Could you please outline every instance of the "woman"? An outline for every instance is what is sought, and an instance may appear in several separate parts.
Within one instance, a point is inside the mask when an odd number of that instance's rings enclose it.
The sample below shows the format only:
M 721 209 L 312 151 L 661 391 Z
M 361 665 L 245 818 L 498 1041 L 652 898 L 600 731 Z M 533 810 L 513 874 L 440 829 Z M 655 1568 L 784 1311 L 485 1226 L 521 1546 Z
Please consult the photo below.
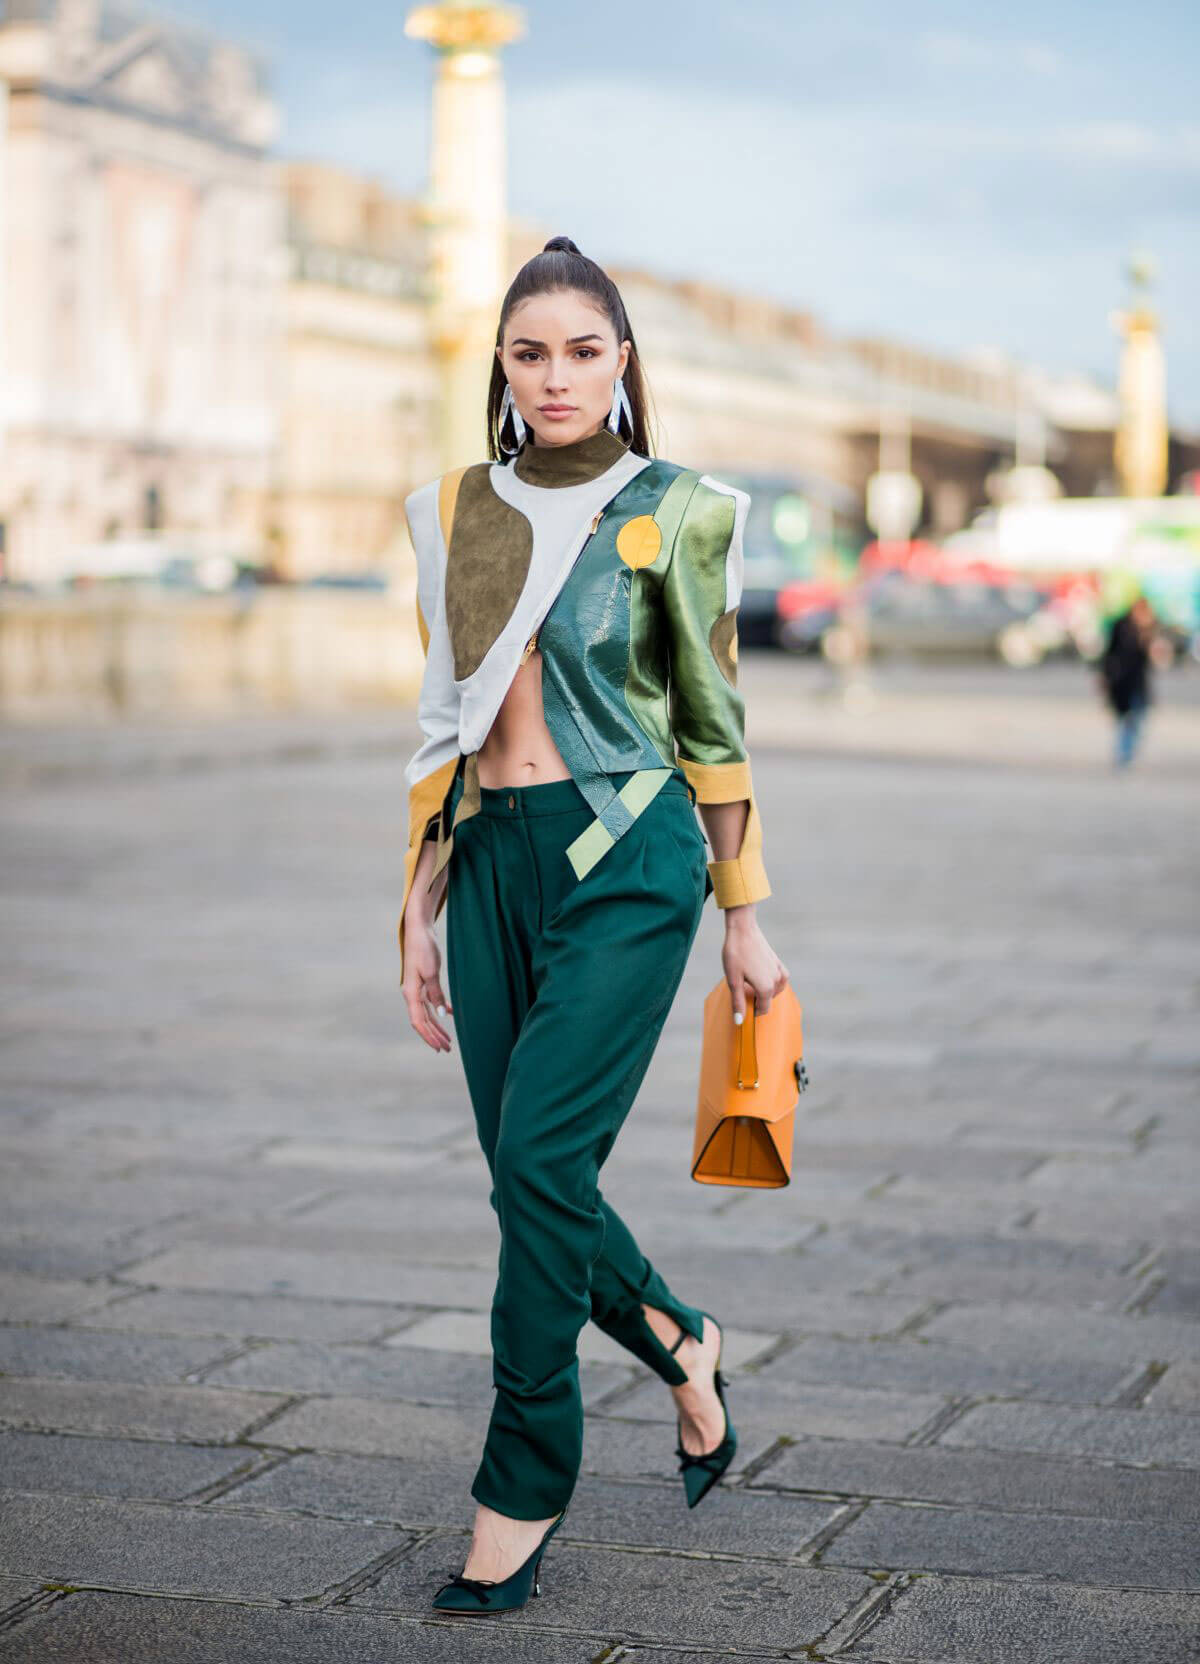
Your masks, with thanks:
M 699 1501 L 731 1461 L 737 1439 L 724 1408 L 720 1326 L 673 1295 L 597 1187 L 598 1172 L 635 1097 L 680 981 L 708 894 L 725 910 L 724 965 L 739 1022 L 749 993 L 763 1013 L 788 976 L 757 924 L 755 903 L 769 894 L 735 675 L 746 494 L 649 455 L 645 389 L 632 331 L 616 286 L 569 238 L 556 237 L 520 270 L 502 303 L 488 406 L 489 462 L 453 472 L 413 493 L 405 504 L 418 564 L 418 624 L 427 659 L 418 710 L 424 741 L 409 764 L 410 838 L 400 925 L 404 995 L 413 1028 L 435 1051 L 451 1049 L 444 1018 L 453 1013 L 502 1239 L 491 1327 L 495 1400 L 472 1495 L 479 1505 L 467 1564 L 434 1598 L 438 1609 L 488 1614 L 524 1604 L 577 1480 L 583 1438 L 576 1338 L 589 1317 L 664 1378 L 676 1399 L 679 1461 L 690 1506 Z M 434 924 L 447 897 L 448 1001 Z M 715 858 L 710 862 L 691 805 L 697 800 Z

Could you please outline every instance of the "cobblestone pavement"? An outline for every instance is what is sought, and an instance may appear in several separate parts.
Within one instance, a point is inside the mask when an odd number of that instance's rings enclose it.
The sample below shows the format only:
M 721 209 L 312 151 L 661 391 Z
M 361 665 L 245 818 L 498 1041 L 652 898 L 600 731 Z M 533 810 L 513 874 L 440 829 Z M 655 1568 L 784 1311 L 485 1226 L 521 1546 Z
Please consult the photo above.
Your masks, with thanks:
M 699 1664 L 700 1660 L 830 1659 L 842 1664 L 1176 1664 L 1197 1658 L 1200 1579 L 1200 1128 L 1196 836 L 1200 781 L 1179 759 L 1196 746 L 1200 710 L 1176 708 L 1137 774 L 1113 778 L 1085 695 L 1011 701 L 1011 725 L 972 726 L 970 677 L 941 705 L 930 682 L 889 698 L 873 747 L 822 734 L 803 673 L 746 655 L 757 782 L 775 891 L 760 913 L 804 1004 L 810 1088 L 798 1117 L 792 1186 L 772 1193 L 701 1188 L 688 1178 L 701 1001 L 719 975 L 720 917 L 710 908 L 651 1072 L 605 1170 L 605 1188 L 674 1287 L 724 1320 L 739 1454 L 730 1478 L 690 1513 L 674 1470 L 672 1399 L 659 1381 L 593 1329 L 580 1339 L 587 1422 L 584 1474 L 544 1566 L 543 1599 L 490 1622 L 436 1617 L 429 1596 L 464 1560 L 473 1505 L 467 1493 L 491 1403 L 488 1318 L 498 1242 L 456 1052 L 434 1057 L 406 1029 L 395 948 L 407 717 L 6 733 L 3 1176 L 0 1252 L 0 1659 L 33 1664 L 471 1664 Z

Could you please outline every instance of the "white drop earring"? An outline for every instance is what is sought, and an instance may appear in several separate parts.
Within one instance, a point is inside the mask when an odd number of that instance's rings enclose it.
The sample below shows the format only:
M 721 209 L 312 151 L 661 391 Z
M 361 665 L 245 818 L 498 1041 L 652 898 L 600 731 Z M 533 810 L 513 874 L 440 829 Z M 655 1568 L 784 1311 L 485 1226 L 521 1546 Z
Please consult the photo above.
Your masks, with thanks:
M 614 381 L 613 400 L 607 423 L 608 430 L 619 437 L 620 420 L 623 413 L 628 423 L 631 442 L 634 429 L 634 421 L 631 407 L 622 376 Z
M 511 385 L 506 383 L 500 408 L 498 430 L 500 448 L 507 456 L 515 456 L 525 442 L 527 435 L 526 426 L 513 398 Z M 504 443 L 503 432 L 505 422 L 511 416 L 516 446 L 511 448 Z

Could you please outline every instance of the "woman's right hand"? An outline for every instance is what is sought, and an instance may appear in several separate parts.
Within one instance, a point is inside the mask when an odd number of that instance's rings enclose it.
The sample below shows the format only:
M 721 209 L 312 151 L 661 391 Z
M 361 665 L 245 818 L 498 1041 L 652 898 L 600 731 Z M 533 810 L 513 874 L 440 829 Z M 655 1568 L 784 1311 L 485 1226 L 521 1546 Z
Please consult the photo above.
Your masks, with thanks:
M 437 1018 L 454 1012 L 443 991 L 441 980 L 441 953 L 432 922 L 425 922 L 411 907 L 406 912 L 404 946 L 405 973 L 402 991 L 413 1029 L 435 1051 L 450 1051 L 450 1036 Z

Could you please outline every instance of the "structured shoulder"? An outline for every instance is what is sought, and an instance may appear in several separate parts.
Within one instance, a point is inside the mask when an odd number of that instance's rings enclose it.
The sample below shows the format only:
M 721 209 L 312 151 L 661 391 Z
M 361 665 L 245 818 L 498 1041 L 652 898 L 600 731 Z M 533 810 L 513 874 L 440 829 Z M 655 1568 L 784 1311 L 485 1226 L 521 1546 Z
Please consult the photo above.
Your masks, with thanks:
M 706 555 L 714 559 L 723 555 L 739 540 L 750 504 L 750 497 L 746 492 L 708 474 L 699 477 L 685 507 L 680 531 L 682 539 L 696 555 Z
M 488 460 L 453 469 L 440 474 L 413 488 L 404 498 L 406 512 L 411 504 L 432 499 L 435 503 L 449 490 L 456 489 L 463 478 L 468 474 L 487 473 L 493 465 Z
M 709 473 L 702 473 L 698 482 L 696 495 L 698 506 L 731 499 L 738 510 L 743 513 L 752 500 L 747 492 Z

